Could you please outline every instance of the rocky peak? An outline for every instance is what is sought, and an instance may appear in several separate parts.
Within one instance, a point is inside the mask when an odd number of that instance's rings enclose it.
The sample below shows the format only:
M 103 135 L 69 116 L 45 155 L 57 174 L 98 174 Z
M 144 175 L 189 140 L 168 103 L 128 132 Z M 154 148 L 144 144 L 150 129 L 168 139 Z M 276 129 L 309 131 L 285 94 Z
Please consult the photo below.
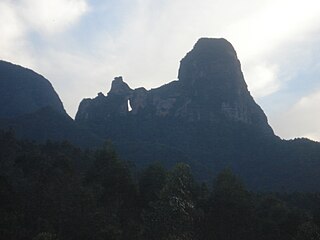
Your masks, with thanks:
M 208 56 L 207 57 L 206 61 L 211 60 L 221 61 L 221 59 L 225 59 L 228 58 L 233 59 L 237 58 L 237 56 L 232 44 L 225 39 L 221 38 L 200 38 L 196 43 L 191 51 L 187 54 L 188 56 L 193 55 L 193 57 L 200 58 L 204 56 Z
M 128 84 L 124 82 L 122 77 L 120 75 L 119 77 L 115 77 L 113 81 L 112 82 L 111 90 L 109 91 L 108 95 L 126 95 L 130 94 L 132 90 L 128 85 Z
M 209 94 L 212 96 L 227 96 L 238 95 L 243 93 L 247 94 L 247 86 L 242 75 L 240 63 L 237 57 L 237 55 L 231 43 L 224 39 L 200 38 L 193 48 L 181 61 L 178 78 L 183 84 L 185 86 L 195 94 L 200 94 L 205 95 Z
M 240 122 L 261 128 L 267 133 L 273 134 L 271 127 L 267 124 L 267 119 L 261 108 L 255 102 L 247 88 L 241 69 L 240 61 L 238 60 L 236 52 L 231 44 L 227 40 L 223 39 L 201 38 L 192 49 L 181 61 L 179 72 L 179 80 L 190 103 L 188 109 L 184 109 L 184 112 L 192 110 L 193 120 L 197 114 L 196 119 L 220 119 L 222 115 L 233 121 Z

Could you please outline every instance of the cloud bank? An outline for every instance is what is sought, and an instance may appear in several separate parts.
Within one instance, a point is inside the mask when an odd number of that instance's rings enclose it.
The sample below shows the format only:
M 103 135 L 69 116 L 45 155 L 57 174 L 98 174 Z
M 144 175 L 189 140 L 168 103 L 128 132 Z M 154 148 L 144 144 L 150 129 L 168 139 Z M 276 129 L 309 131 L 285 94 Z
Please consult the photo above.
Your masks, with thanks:
M 320 133 L 320 129 L 319 125 L 317 121 L 320 117 L 319 105 L 320 101 L 320 90 L 307 96 L 303 97 L 285 112 L 275 117 L 274 122 L 274 127 L 277 129 L 280 136 L 287 136 L 287 138 L 294 138 L 303 136 L 312 139 L 319 140 Z M 291 130 L 294 129 L 294 131 Z
M 53 1 L 49 0 L 18 0 L 14 1 L 8 0 L 3 0 L 0 4 L 0 28 L 2 31 L 2 35 L 0 43 L 1 58 L 10 60 L 30 66 L 34 65 L 32 60 L 36 56 L 33 56 L 32 50 L 38 47 L 36 42 L 33 42 L 34 36 L 37 36 L 49 42 L 49 39 L 55 35 L 65 31 L 78 21 L 83 14 L 88 10 L 88 6 L 85 0 L 57 0 Z

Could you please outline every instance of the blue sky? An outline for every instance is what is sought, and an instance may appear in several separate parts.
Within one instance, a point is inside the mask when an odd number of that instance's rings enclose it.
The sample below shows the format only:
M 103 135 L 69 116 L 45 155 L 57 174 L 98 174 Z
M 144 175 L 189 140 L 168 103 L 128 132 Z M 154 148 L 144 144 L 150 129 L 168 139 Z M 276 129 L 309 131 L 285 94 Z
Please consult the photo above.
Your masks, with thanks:
M 189 51 L 199 37 L 224 37 L 234 45 L 242 65 L 242 69 L 251 93 L 267 114 L 270 123 L 278 135 L 283 138 L 291 138 L 305 136 L 320 141 L 319 107 L 320 94 L 320 2 L 316 0 L 197 0 L 53 0 L 0 0 L 0 58 L 33 69 L 49 79 L 59 94 L 69 115 L 74 116 L 80 101 L 86 97 L 95 97 L 99 91 L 107 93 L 114 77 L 121 75 L 132 88 L 142 86 L 151 89 L 176 79 L 180 60 Z

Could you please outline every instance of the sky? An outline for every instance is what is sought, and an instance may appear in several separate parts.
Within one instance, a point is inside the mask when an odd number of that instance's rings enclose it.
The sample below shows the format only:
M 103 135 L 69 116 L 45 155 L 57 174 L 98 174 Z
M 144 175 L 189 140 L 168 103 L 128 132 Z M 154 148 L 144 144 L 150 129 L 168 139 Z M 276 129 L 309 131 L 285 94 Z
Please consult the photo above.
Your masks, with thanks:
M 249 90 L 268 117 L 269 122 L 278 136 L 285 139 L 307 137 L 320 142 L 320 0 L 314 0 L 142 0 L 0 0 L 0 59 L 12 62 L 34 70 L 48 79 L 58 93 L 69 115 L 74 117 L 80 102 L 83 98 L 94 98 L 98 92 L 108 93 L 113 77 L 122 76 L 131 88 L 144 87 L 148 89 L 155 88 L 176 79 L 180 61 L 200 37 L 223 37 L 232 43 L 237 52 Z

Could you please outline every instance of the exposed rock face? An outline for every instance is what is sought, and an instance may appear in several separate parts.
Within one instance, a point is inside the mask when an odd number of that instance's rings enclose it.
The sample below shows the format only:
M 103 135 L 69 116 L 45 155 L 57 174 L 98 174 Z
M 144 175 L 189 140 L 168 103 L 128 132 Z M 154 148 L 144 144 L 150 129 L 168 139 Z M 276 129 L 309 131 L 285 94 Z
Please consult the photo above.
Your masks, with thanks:
M 65 113 L 62 103 L 49 81 L 40 75 L 28 69 L 4 61 L 0 61 L 0 100 L 1 104 L 0 113 L 0 117 L 14 117 L 33 112 L 45 107 L 51 107 L 57 111 L 63 113 Z
M 104 125 L 106 119 L 120 115 L 124 116 L 129 115 L 137 115 L 136 118 L 154 117 L 165 118 L 175 118 L 190 122 L 200 121 L 211 122 L 218 122 L 225 118 L 237 122 L 241 122 L 255 128 L 260 129 L 263 134 L 270 135 L 274 134 L 271 128 L 267 123 L 267 119 L 261 108 L 255 103 L 248 90 L 242 74 L 240 64 L 235 51 L 230 43 L 224 39 L 213 39 L 203 38 L 198 41 L 191 52 L 190 52 L 182 59 L 179 74 L 179 80 L 170 83 L 159 88 L 148 91 L 143 88 L 133 90 L 123 81 L 122 77 L 117 77 L 112 83 L 111 89 L 107 97 L 101 95 L 92 100 L 86 99 L 80 105 L 76 120 L 84 124 L 87 122 L 99 122 L 99 125 Z M 128 100 L 133 110 L 129 112 L 128 105 Z
M 109 93 L 111 95 L 129 95 L 132 91 L 128 85 L 124 82 L 123 81 L 122 77 L 120 76 L 121 77 L 116 77 L 112 83 L 111 89 Z
M 236 53 L 231 44 L 224 39 L 213 39 L 203 38 L 197 42 L 193 50 L 186 55 L 182 60 L 179 72 L 179 78 L 187 92 L 189 98 L 193 100 L 194 109 L 201 109 L 201 106 L 206 105 L 208 106 L 196 114 L 201 118 L 213 119 L 222 114 L 234 121 L 238 121 L 260 128 L 267 133 L 272 131 L 267 122 L 267 118 L 259 106 L 255 103 L 248 90 L 241 71 L 240 63 L 237 57 Z
M 244 167 L 245 163 L 240 159 L 245 159 L 254 154 L 250 142 L 261 145 L 276 137 L 268 123 L 265 115 L 259 106 L 255 103 L 248 90 L 242 74 L 240 64 L 235 51 L 230 43 L 224 39 L 211 39 L 203 38 L 198 41 L 192 50 L 182 59 L 179 74 L 179 80 L 174 81 L 155 89 L 147 90 L 143 88 L 131 89 L 120 76 L 114 80 L 110 91 L 107 96 L 100 94 L 95 99 L 86 99 L 81 102 L 76 118 L 76 122 L 103 138 L 112 140 L 126 159 L 134 161 L 139 167 L 148 164 L 153 160 L 165 162 L 168 166 L 180 161 L 185 161 L 193 166 L 206 178 L 205 173 L 211 176 L 213 172 L 229 165 L 239 169 Z

